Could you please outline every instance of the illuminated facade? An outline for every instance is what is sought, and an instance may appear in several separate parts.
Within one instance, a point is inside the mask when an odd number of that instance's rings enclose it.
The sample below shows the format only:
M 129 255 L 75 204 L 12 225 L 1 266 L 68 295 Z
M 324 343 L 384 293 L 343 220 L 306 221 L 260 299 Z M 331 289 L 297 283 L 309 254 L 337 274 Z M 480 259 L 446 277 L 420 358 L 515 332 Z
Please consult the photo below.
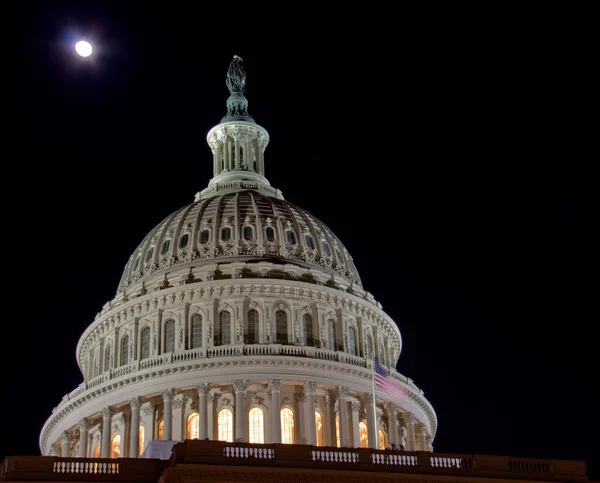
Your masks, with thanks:
M 296 443 L 324 446 L 378 448 L 401 443 L 409 450 L 431 451 L 437 423 L 434 410 L 417 386 L 394 369 L 403 345 L 397 325 L 363 286 L 352 258 L 342 243 L 321 220 L 290 202 L 265 177 L 265 152 L 270 134 L 250 117 L 243 92 L 230 91 L 225 118 L 208 133 L 214 176 L 192 203 L 175 211 L 152 229 L 130 256 L 114 298 L 106 303 L 77 344 L 77 359 L 84 381 L 58 404 L 41 431 L 40 446 L 43 455 L 91 457 L 138 457 L 152 439 L 178 440 L 191 439 L 257 443 Z M 372 357 L 376 357 L 406 391 L 405 399 L 394 400 L 379 388 L 372 397 Z

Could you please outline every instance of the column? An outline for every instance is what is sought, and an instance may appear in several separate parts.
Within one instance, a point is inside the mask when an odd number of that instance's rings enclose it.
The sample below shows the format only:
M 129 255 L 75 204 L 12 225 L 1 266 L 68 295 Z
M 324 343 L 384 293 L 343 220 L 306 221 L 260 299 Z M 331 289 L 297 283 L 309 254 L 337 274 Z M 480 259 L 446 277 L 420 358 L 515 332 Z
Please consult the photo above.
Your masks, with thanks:
M 325 417 L 324 426 L 324 438 L 326 446 L 335 447 L 336 445 L 335 422 L 335 398 L 329 395 L 325 395 L 325 410 L 324 419 Z
M 235 150 L 234 157 L 235 168 L 240 168 L 240 158 L 239 154 L 240 150 L 239 141 L 239 137 L 236 133 L 234 143 Z
M 360 416 L 359 412 L 360 410 L 360 403 L 356 402 L 351 402 L 352 419 L 353 441 L 353 446 L 357 448 L 360 447 L 360 434 L 359 430 Z
M 207 426 L 207 396 L 210 389 L 208 384 L 202 383 L 197 387 L 199 399 L 199 439 L 203 440 L 207 439 L 208 435 Z
M 399 445 L 400 443 L 398 431 L 397 407 L 394 403 L 388 402 L 386 406 L 389 424 L 389 438 L 390 446 L 392 444 Z
M 295 397 L 298 404 L 298 409 L 297 413 L 298 425 L 295 429 L 294 442 L 297 444 L 307 444 L 307 437 L 306 433 L 307 425 L 306 415 L 307 397 L 305 393 L 296 393 Z
M 224 167 L 223 171 L 229 171 L 230 169 L 230 153 L 228 137 L 225 135 L 223 139 L 223 149 Z
M 270 379 L 269 384 L 272 396 L 272 405 L 271 409 L 272 425 L 272 443 L 281 443 L 281 416 L 280 412 L 281 406 L 281 396 L 280 392 L 281 390 L 282 380 L 278 379 Z
M 247 431 L 245 405 L 245 380 L 234 380 L 233 384 L 235 395 L 235 442 L 247 442 Z M 236 141 L 236 147 L 237 145 L 237 139 Z
M 78 457 L 87 457 L 88 445 L 88 433 L 89 423 L 87 419 L 83 418 L 78 422 L 80 432 L 79 436 L 78 453 Z
M 427 430 L 426 426 L 422 423 L 421 423 L 417 426 L 416 430 L 417 428 L 418 437 L 416 443 L 416 447 L 417 451 L 427 451 L 426 436 L 427 438 Z
M 246 144 L 245 155 L 245 160 L 247 168 L 254 173 L 255 169 L 252 153 L 252 147 L 251 140 L 247 138 Z
M 174 389 L 168 389 L 162 392 L 162 396 L 164 404 L 164 408 L 163 411 L 164 415 L 163 438 L 165 440 L 172 440 L 172 403 L 174 395 Z
M 428 435 L 426 437 L 426 451 L 433 452 L 432 440 L 432 436 Z
M 174 396 L 172 404 L 173 414 L 172 439 L 176 441 L 183 441 L 185 438 L 185 431 L 183 427 L 183 410 L 184 398 L 183 394 L 179 394 Z
M 102 427 L 101 454 L 101 458 L 109 458 L 110 456 L 111 427 L 112 411 L 110 407 L 106 407 L 102 409 L 103 424 Z
M 131 426 L 130 431 L 130 452 L 129 456 L 132 458 L 136 458 L 140 455 L 139 440 L 140 416 L 140 412 L 141 398 L 138 396 L 132 398 L 130 402 L 131 414 L 131 418 L 130 422 Z
M 349 423 L 347 411 L 347 388 L 340 386 L 338 388 L 338 403 L 339 417 L 340 437 L 340 441 L 341 447 L 349 447 L 349 432 L 348 423 Z
M 415 424 L 416 419 L 413 413 L 405 413 L 403 416 L 406 423 L 407 429 L 407 442 L 406 451 L 416 451 Z
M 61 451 L 60 453 L 61 457 L 68 457 L 70 456 L 69 433 L 65 430 L 61 435 L 60 441 L 61 443 Z
M 315 446 L 317 444 L 316 437 L 315 405 L 315 395 L 317 386 L 317 382 L 304 382 L 304 391 L 307 397 L 306 406 L 306 415 L 305 419 L 307 427 L 305 432 L 307 441 L 307 444 Z
M 365 410 L 367 422 L 369 448 L 378 449 L 378 429 L 376 415 L 374 414 L 375 406 L 375 402 L 373 396 L 370 392 L 365 395 Z
M 214 404 L 216 399 L 218 398 L 218 394 L 210 394 L 210 392 L 207 396 L 207 423 L 206 427 L 207 427 L 208 438 L 213 441 L 215 432 L 214 430 L 215 414 Z

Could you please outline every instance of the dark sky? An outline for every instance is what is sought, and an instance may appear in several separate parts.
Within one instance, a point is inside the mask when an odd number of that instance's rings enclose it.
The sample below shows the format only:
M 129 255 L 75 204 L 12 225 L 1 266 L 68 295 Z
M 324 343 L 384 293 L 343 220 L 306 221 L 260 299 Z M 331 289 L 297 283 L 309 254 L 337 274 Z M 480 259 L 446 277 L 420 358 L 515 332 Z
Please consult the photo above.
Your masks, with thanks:
M 248 76 L 247 96 L 251 115 L 272 135 L 265 156 L 267 177 L 287 198 L 322 219 L 349 248 L 365 285 L 399 326 L 405 343 L 397 368 L 423 388 L 439 419 L 435 451 L 587 460 L 598 479 L 598 369 L 597 340 L 593 337 L 599 318 L 592 234 L 598 222 L 593 169 L 600 158 L 584 145 L 596 133 L 586 121 L 593 89 L 592 14 L 584 9 L 530 8 L 503 4 L 410 10 L 365 1 L 356 5 L 282 2 L 276 7 L 262 4 L 219 2 L 223 7 L 169 2 L 136 9 L 132 3 L 48 2 L 45 7 L 17 1 L 2 14 L 6 57 L 3 61 L 4 276 L 6 316 L 3 334 L 2 415 L 0 455 L 38 454 L 38 432 L 60 398 L 82 382 L 74 360 L 77 340 L 104 303 L 113 297 L 125 263 L 143 236 L 168 214 L 189 203 L 211 178 L 212 161 L 204 136 L 225 114 L 225 72 L 234 53 L 243 57 Z M 94 42 L 96 53 L 86 61 L 73 55 L 72 42 L 82 36 Z

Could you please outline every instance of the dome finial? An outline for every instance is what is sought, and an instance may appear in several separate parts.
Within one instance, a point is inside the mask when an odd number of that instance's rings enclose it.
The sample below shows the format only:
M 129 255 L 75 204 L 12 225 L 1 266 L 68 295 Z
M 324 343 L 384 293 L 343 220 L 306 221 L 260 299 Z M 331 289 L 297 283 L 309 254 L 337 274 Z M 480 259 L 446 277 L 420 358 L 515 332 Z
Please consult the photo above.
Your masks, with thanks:
M 227 101 L 227 114 L 222 120 L 222 122 L 233 121 L 244 121 L 255 122 L 248 113 L 248 102 L 244 95 L 246 84 L 246 73 L 243 64 L 243 60 L 239 55 L 234 55 L 227 72 L 226 79 L 226 84 L 229 90 L 230 95 Z

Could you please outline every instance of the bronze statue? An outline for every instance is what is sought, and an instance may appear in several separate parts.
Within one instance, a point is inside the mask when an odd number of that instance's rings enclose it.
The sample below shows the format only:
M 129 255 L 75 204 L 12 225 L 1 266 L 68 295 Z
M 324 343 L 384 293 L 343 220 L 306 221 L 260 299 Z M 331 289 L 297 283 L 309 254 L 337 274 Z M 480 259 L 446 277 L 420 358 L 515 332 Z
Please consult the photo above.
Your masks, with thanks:
M 231 94 L 238 93 L 243 94 L 245 88 L 246 80 L 246 74 L 245 70 L 243 66 L 243 59 L 236 55 L 234 55 L 227 72 L 226 84 Z

